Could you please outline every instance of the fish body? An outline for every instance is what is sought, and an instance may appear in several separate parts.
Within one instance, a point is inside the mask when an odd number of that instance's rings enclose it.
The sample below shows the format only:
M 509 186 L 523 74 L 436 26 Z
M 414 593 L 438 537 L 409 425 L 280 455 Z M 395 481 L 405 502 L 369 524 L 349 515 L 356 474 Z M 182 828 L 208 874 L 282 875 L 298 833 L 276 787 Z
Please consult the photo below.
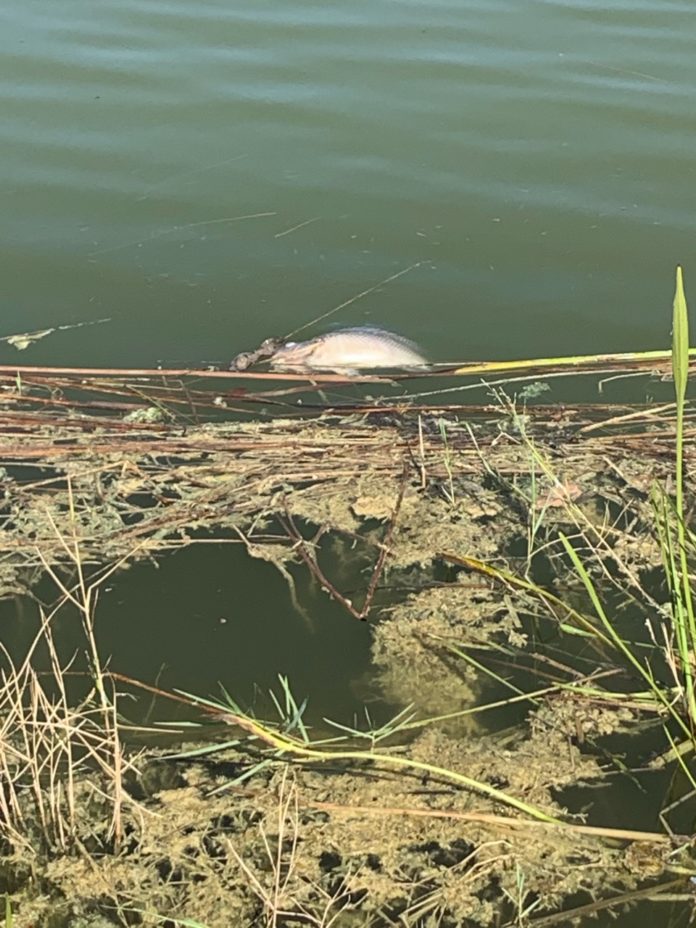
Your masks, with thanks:
M 346 374 L 357 373 L 362 370 L 390 369 L 426 370 L 430 365 L 414 343 L 394 333 L 373 326 L 360 326 L 330 332 L 305 342 L 289 342 L 276 351 L 269 363 L 274 370 L 301 372 L 324 371 Z

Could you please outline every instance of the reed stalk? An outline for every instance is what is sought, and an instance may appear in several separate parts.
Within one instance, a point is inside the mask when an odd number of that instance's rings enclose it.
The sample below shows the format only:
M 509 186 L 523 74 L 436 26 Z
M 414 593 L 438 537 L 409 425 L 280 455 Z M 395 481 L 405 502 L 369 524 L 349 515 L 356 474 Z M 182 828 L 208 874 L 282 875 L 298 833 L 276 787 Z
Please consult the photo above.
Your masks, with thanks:
M 675 487 L 676 529 L 679 570 L 677 575 L 674 559 L 670 559 L 670 564 L 674 569 L 672 586 L 673 594 L 673 620 L 684 679 L 684 695 L 692 732 L 696 726 L 696 694 L 694 684 L 694 664 L 696 652 L 696 624 L 687 553 L 684 493 L 684 417 L 689 367 L 689 338 L 688 309 L 684 291 L 682 268 L 677 266 L 675 295 L 673 304 L 672 363 L 676 403 L 676 442 Z

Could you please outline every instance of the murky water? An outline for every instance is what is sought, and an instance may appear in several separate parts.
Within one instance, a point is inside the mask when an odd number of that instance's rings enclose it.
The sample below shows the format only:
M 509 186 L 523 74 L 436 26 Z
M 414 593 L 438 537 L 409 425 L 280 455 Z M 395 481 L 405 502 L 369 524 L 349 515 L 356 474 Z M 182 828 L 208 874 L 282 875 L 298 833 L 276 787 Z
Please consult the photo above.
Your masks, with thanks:
M 24 356 L 38 363 L 111 364 L 220 360 L 272 333 L 284 334 L 392 273 L 417 261 L 430 262 L 333 320 L 385 323 L 420 341 L 433 358 L 485 358 L 655 347 L 667 343 L 673 264 L 691 261 L 696 163 L 693 159 L 696 9 L 690 2 L 645 0 L 629 3 L 445 0 L 425 5 L 404 0 L 325 3 L 163 0 L 64 0 L 8 0 L 0 11 L 0 55 L 3 245 L 0 257 L 5 333 L 106 317 L 110 324 L 56 335 Z
M 696 84 L 696 5 L 678 0 L 600 3 L 595 0 L 330 0 L 326 2 L 225 0 L 7 0 L 0 9 L 2 335 L 105 319 L 108 323 L 56 332 L 21 354 L 0 342 L 0 363 L 145 366 L 222 361 L 270 336 L 286 334 L 388 276 L 419 262 L 409 273 L 332 318 L 332 322 L 385 324 L 416 340 L 436 360 L 522 357 L 667 347 L 674 263 L 681 260 L 694 283 Z M 252 679 L 267 687 L 279 671 L 299 678 L 300 690 L 349 713 L 356 700 L 349 681 L 365 668 L 368 638 L 351 618 L 333 613 L 322 593 L 312 611 L 325 628 L 311 633 L 289 608 L 284 584 L 269 565 L 249 562 L 239 551 L 202 549 L 154 570 L 139 567 L 116 582 L 117 592 L 104 595 L 102 625 L 120 669 L 152 679 L 161 663 L 178 669 L 172 684 L 211 692 L 218 678 L 249 695 Z

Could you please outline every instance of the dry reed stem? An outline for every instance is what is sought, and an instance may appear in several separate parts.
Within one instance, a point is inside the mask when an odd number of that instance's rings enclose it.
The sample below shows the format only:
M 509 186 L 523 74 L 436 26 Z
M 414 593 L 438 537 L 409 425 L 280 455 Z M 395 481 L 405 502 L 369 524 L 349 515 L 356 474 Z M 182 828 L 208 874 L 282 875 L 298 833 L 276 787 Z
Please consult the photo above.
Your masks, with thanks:
M 318 913 L 309 909 L 301 900 L 294 897 L 292 888 L 297 879 L 295 874 L 299 831 L 299 788 L 289 765 L 284 765 L 281 772 L 276 810 L 275 829 L 269 833 L 266 822 L 259 823 L 259 832 L 269 867 L 260 867 L 261 873 L 267 870 L 271 875 L 269 882 L 263 880 L 238 852 L 229 838 L 225 839 L 230 855 L 245 876 L 249 886 L 263 906 L 264 925 L 268 928 L 277 928 L 278 924 L 289 919 L 296 919 L 319 928 L 330 928 L 349 904 L 348 894 L 340 888 L 332 895 L 322 890 L 321 894 L 325 899 L 324 909 Z
M 6 647 L 1 648 L 5 661 L 0 681 L 0 776 L 4 788 L 0 789 L 1 834 L 13 846 L 34 855 L 40 852 L 38 844 L 65 852 L 77 842 L 85 793 L 78 794 L 78 784 L 89 781 L 92 791 L 100 795 L 110 811 L 107 837 L 117 849 L 122 836 L 122 805 L 128 798 L 123 789 L 123 776 L 126 771 L 135 770 L 134 761 L 124 756 L 119 733 L 115 695 L 107 697 L 94 634 L 94 614 L 97 584 L 88 585 L 83 574 L 79 543 L 75 535 L 71 547 L 60 533 L 56 531 L 58 543 L 69 553 L 79 575 L 75 591 L 67 588 L 49 564 L 44 565 L 62 594 L 57 606 L 48 614 L 41 612 L 41 624 L 20 666 L 16 667 Z M 92 680 L 99 700 L 94 706 L 90 694 L 76 702 L 69 692 L 67 682 L 72 659 L 66 665 L 61 662 L 52 632 L 53 619 L 68 601 L 80 611 L 94 671 Z M 40 672 L 34 666 L 39 646 L 45 647 L 49 659 L 48 670 Z
M 659 901 L 663 897 L 668 901 L 673 901 L 669 894 L 671 890 L 685 887 L 685 881 L 683 877 L 662 883 L 616 895 L 610 899 L 599 900 L 549 915 L 529 920 L 529 928 L 550 928 L 555 925 L 563 925 L 573 922 L 585 915 L 596 915 L 598 911 L 611 910 L 623 905 L 633 904 L 641 900 L 648 900 Z M 681 895 L 681 901 L 692 900 L 692 894 Z
M 448 479 L 440 436 L 422 415 L 410 419 L 403 416 L 375 426 L 349 420 L 341 423 L 286 421 L 252 425 L 230 424 L 183 431 L 179 426 L 144 430 L 105 430 L 96 437 L 79 422 L 60 432 L 67 444 L 59 444 L 42 429 L 0 440 L 3 457 L 17 472 L 17 477 L 6 485 L 14 526 L 0 541 L 0 563 L 27 567 L 68 564 L 82 574 L 82 583 L 89 586 L 84 567 L 145 556 L 195 543 L 189 527 L 241 529 L 251 543 L 248 526 L 257 516 L 284 512 L 278 488 L 313 485 L 319 495 L 342 494 L 362 476 L 395 483 L 403 479 L 405 462 L 411 479 L 422 487 Z M 495 473 L 508 482 L 529 472 L 530 461 L 514 436 L 501 441 L 493 424 L 503 412 L 489 409 L 489 423 L 447 421 L 449 469 L 458 479 Z M 628 451 L 658 475 L 670 471 L 669 417 L 656 417 L 648 439 L 629 434 L 611 437 L 613 442 L 623 441 Z M 580 436 L 575 429 L 570 439 L 577 464 L 606 470 L 606 438 L 595 435 Z M 533 421 L 534 441 L 553 467 L 553 457 L 547 454 L 546 436 L 553 441 L 559 425 L 545 418 Z M 54 475 L 21 480 L 21 467 L 37 464 Z M 609 523 L 592 527 L 606 548 L 617 528 Z M 571 507 L 579 532 L 589 529 L 583 515 Z M 30 518 L 32 544 L 27 544 L 19 528 Z M 688 447 L 689 466 L 693 469 L 696 453 Z M 80 544 L 80 565 L 75 562 L 75 542 Z M 631 588 L 638 582 L 635 573 L 631 574 Z M 153 502 L 143 508 L 143 497 Z

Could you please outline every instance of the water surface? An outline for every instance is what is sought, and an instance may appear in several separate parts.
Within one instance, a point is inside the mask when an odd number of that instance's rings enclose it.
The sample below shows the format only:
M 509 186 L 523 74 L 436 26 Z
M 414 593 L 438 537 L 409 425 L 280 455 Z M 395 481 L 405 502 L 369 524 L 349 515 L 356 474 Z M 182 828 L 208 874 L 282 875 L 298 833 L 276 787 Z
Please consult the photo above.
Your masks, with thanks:
M 328 3 L 161 0 L 67 0 L 58 7 L 47 0 L 8 0 L 0 14 L 0 63 L 3 235 L 4 331 L 109 317 L 108 327 L 72 330 L 36 346 L 24 359 L 44 363 L 144 365 L 222 359 L 270 334 L 285 334 L 404 266 L 429 262 L 333 319 L 338 322 L 374 322 L 393 327 L 418 340 L 434 359 L 512 357 L 660 347 L 667 343 L 673 266 L 680 259 L 690 272 L 696 166 L 693 158 L 696 8 L 685 2 L 508 2 L 501 0 L 419 3 L 397 0 Z

